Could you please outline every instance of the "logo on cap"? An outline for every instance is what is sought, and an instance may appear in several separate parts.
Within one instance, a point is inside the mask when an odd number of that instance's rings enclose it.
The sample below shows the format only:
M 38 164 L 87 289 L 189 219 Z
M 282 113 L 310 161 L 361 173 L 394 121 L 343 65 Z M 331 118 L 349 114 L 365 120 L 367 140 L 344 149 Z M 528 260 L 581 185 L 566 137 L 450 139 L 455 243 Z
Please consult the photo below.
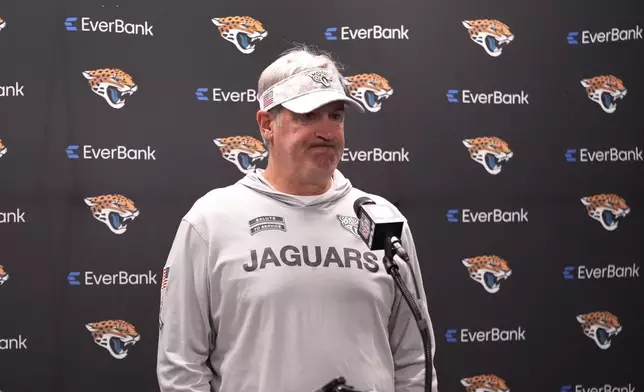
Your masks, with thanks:
M 312 78 L 312 80 L 318 83 L 322 84 L 327 87 L 330 87 L 331 82 L 333 79 L 331 74 L 326 71 L 322 70 L 316 70 L 309 73 L 308 72 L 308 76 Z

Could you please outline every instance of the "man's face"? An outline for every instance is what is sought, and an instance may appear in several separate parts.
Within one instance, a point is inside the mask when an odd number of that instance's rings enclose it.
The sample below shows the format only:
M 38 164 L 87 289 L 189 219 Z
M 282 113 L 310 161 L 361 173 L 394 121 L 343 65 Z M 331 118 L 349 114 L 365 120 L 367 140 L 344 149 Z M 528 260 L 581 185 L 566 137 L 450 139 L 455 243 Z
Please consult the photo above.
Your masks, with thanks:
M 344 150 L 344 126 L 345 110 L 343 102 L 332 102 L 309 113 L 299 114 L 283 109 L 279 121 L 273 123 L 273 133 L 271 143 L 271 155 L 279 165 L 286 165 L 285 172 L 294 172 L 299 176 L 305 176 L 312 180 L 327 181 L 338 165 Z

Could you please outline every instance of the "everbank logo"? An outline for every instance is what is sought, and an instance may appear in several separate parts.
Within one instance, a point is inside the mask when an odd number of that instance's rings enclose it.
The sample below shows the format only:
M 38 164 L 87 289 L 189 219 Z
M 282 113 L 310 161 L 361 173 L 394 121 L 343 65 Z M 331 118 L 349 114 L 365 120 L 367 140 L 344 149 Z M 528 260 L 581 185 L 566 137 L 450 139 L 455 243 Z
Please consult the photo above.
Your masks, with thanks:
M 602 43 L 611 43 L 643 39 L 642 30 L 637 24 L 635 27 L 626 29 L 614 27 L 604 31 L 594 32 L 590 30 L 574 31 L 569 32 L 567 36 L 567 42 L 571 45 Z
M 96 148 L 91 145 L 75 145 L 73 144 L 68 146 L 65 150 L 68 158 L 74 160 L 78 159 L 91 160 L 119 160 L 142 161 L 156 161 L 155 150 L 148 146 L 142 149 L 134 149 L 119 145 L 114 148 Z M 78 154 L 82 152 L 82 156 Z
M 257 92 L 253 89 L 248 89 L 244 91 L 226 91 L 220 88 L 212 88 L 200 87 L 195 92 L 195 97 L 200 101 L 225 102 L 239 103 L 240 102 L 257 102 Z
M 409 40 L 409 30 L 402 25 L 399 27 L 392 28 L 388 27 L 383 27 L 379 25 L 375 25 L 367 28 L 353 28 L 348 26 L 334 27 L 330 27 L 326 28 L 324 33 L 326 40 L 332 41 L 341 40 Z
M 85 32 L 90 32 L 111 33 L 131 35 L 153 36 L 153 27 L 147 20 L 142 23 L 133 23 L 120 19 L 116 19 L 108 21 L 94 20 L 90 17 L 67 17 L 64 24 L 67 31 L 74 32 L 80 31 Z
M 7 338 L 0 337 L 0 351 L 21 350 L 27 350 L 27 338 L 24 338 L 21 334 L 17 337 Z
M 499 209 L 495 209 L 491 211 L 476 212 L 469 209 L 449 209 L 446 215 L 448 222 L 453 223 L 528 223 L 528 211 L 522 208 L 517 211 L 506 211 Z
M 589 267 L 584 265 L 574 266 L 565 266 L 563 272 L 563 276 L 565 280 L 572 280 L 576 279 L 583 280 L 610 279 L 623 279 L 638 278 L 640 277 L 639 272 L 640 266 L 635 263 L 631 265 L 625 266 L 618 266 L 614 264 L 610 264 L 604 267 Z
M 0 212 L 0 224 L 23 224 L 27 223 L 25 216 L 26 212 L 20 210 L 20 208 L 17 208 L 16 211 Z
M 577 148 L 570 148 L 565 151 L 565 158 L 567 162 L 596 163 L 635 162 L 637 163 L 644 162 L 643 150 L 638 147 L 630 149 L 622 149 L 614 147 L 611 147 L 606 149 L 596 150 L 585 148 L 575 149 Z
M 618 386 L 609 384 L 605 384 L 600 386 L 585 386 L 581 384 L 573 385 L 566 385 L 561 387 L 560 392 L 635 392 L 635 387 L 630 383 L 626 386 Z
M 68 273 L 67 278 L 68 284 L 72 286 L 100 286 L 133 285 L 157 285 L 157 274 L 155 274 L 151 271 L 141 274 L 130 273 L 126 271 L 118 271 L 117 273 L 107 274 L 96 273 L 92 271 L 86 271 L 84 272 L 76 271 Z
M 476 92 L 469 90 L 449 89 L 446 94 L 447 99 L 449 103 L 476 104 L 511 105 L 525 105 L 529 104 L 528 98 L 530 97 L 523 90 L 518 93 L 506 93 L 496 90 L 490 93 Z
M 397 150 L 383 150 L 380 148 L 375 148 L 368 150 L 352 150 L 346 147 L 340 160 L 347 162 L 368 162 L 405 163 L 410 162 L 409 151 L 402 147 Z
M 24 97 L 25 95 L 23 90 L 25 85 L 21 85 L 18 81 L 13 84 L 9 85 L 0 85 L 0 98 L 19 97 Z
M 448 343 L 477 343 L 498 342 L 505 343 L 509 342 L 526 341 L 526 330 L 519 326 L 515 329 L 507 329 L 493 328 L 486 330 L 473 330 L 465 328 L 461 329 L 447 329 L 445 333 L 445 337 Z

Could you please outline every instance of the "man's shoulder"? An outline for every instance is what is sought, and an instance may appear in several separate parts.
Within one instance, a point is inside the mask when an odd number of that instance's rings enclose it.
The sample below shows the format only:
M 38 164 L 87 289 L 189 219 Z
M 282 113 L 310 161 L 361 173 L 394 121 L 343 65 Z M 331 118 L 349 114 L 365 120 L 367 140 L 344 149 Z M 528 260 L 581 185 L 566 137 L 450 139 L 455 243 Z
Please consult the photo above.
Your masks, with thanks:
M 244 202 L 247 196 L 248 189 L 239 183 L 235 183 L 230 185 L 222 187 L 214 188 L 199 197 L 184 216 L 183 219 L 193 224 L 198 224 L 201 222 L 222 216 L 227 214 L 231 208 Z

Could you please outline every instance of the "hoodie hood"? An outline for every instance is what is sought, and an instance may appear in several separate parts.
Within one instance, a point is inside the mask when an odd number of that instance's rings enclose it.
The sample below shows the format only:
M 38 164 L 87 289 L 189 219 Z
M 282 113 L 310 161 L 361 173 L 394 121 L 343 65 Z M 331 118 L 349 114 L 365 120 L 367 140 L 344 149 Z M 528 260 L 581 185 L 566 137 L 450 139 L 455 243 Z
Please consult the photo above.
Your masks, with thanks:
M 348 194 L 352 188 L 352 184 L 339 170 L 335 170 L 333 176 L 333 183 L 330 189 L 323 194 L 314 197 L 293 195 L 281 192 L 276 189 L 263 177 L 264 169 L 258 169 L 245 175 L 238 183 L 267 196 L 294 207 L 304 207 L 309 206 L 324 207 L 332 205 Z

